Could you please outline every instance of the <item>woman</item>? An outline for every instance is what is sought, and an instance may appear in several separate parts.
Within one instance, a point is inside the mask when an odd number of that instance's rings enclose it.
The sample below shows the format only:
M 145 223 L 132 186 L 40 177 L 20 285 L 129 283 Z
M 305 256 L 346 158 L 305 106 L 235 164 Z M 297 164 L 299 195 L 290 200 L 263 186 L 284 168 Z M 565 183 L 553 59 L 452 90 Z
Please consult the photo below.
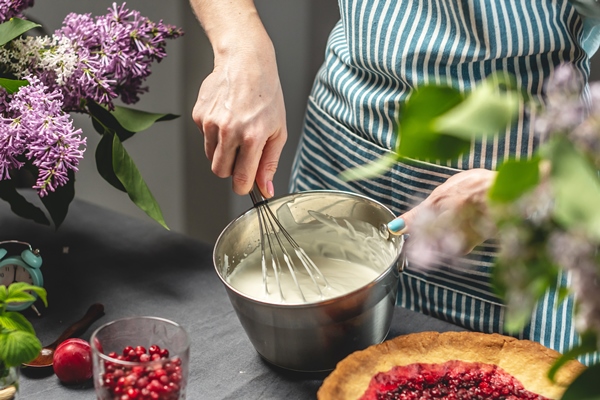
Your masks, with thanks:
M 457 213 L 463 208 L 484 206 L 486 190 L 492 183 L 496 166 L 508 157 L 531 157 L 538 144 L 529 116 L 523 111 L 512 129 L 494 139 L 473 143 L 470 151 L 460 159 L 445 165 L 420 162 L 398 163 L 387 173 L 375 179 L 347 182 L 338 179 L 340 173 L 356 166 L 365 164 L 394 149 L 402 134 L 395 135 L 402 104 L 413 89 L 427 83 L 450 83 L 461 90 L 467 90 L 496 70 L 514 74 L 520 87 L 537 98 L 543 95 L 543 81 L 562 63 L 571 63 L 585 82 L 589 74 L 589 59 L 597 47 L 594 19 L 585 20 L 569 0 L 525 1 L 447 0 L 339 0 L 341 18 L 329 37 L 325 62 L 315 81 L 308 105 L 304 128 L 293 169 L 290 190 L 335 189 L 360 192 L 389 206 L 400 218 L 389 223 L 392 230 L 409 230 L 412 221 L 425 204 L 434 204 L 441 211 Z M 267 198 L 273 195 L 272 179 L 286 135 L 285 114 L 272 45 L 250 0 L 238 1 L 231 5 L 218 1 L 192 0 L 192 4 L 213 46 L 215 54 L 215 69 L 201 86 L 193 116 L 205 138 L 205 149 L 214 173 L 222 177 L 232 176 L 234 192 L 246 194 L 255 180 Z M 484 243 L 461 260 L 459 266 L 440 263 L 437 268 L 424 270 L 413 265 L 404 272 L 399 290 L 399 304 L 482 332 L 503 332 L 504 305 L 493 293 L 489 281 L 493 257 L 497 249 L 491 244 Z M 563 352 L 578 339 L 571 322 L 572 299 L 559 304 L 553 291 L 539 304 L 530 324 L 519 335 Z M 587 12 L 596 10 L 594 1 L 582 0 L 574 3 L 588 5 Z M 561 275 L 559 285 L 568 285 L 568 277 Z M 476 237 L 469 248 L 487 238 Z

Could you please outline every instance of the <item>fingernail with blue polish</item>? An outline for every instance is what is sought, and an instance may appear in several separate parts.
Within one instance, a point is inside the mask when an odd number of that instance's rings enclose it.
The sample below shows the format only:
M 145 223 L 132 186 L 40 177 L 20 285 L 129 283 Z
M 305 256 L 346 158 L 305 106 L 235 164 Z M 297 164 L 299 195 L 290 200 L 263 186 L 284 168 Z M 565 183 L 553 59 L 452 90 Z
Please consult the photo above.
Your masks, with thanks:
M 387 226 L 390 231 L 394 233 L 398 233 L 399 232 L 405 228 L 405 222 L 402 218 L 398 218 L 389 222 Z

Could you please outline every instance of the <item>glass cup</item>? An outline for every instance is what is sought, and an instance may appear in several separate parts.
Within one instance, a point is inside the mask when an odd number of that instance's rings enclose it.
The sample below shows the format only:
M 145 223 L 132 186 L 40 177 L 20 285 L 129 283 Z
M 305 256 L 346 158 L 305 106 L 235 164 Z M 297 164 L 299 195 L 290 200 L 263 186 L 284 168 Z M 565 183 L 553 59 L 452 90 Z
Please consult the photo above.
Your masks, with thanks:
M 98 400 L 126 399 L 179 400 L 185 399 L 185 395 L 189 368 L 189 353 L 190 341 L 187 332 L 177 323 L 161 318 L 144 316 L 119 319 L 99 327 L 91 336 L 91 343 L 93 359 L 93 379 Z

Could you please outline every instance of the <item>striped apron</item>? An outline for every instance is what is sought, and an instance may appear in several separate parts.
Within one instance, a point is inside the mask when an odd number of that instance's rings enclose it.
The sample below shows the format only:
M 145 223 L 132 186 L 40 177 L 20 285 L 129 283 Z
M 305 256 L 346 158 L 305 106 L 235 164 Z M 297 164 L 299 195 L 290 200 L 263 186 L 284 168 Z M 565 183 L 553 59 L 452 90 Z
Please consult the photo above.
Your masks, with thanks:
M 385 204 L 398 215 L 410 209 L 450 176 L 464 169 L 479 168 L 494 169 L 508 157 L 526 158 L 532 155 L 539 143 L 530 123 L 533 116 L 521 111 L 518 123 L 496 138 L 473 142 L 470 151 L 461 158 L 443 165 L 420 162 L 406 164 L 399 162 L 387 174 L 371 179 L 344 183 L 338 177 L 342 171 L 371 162 L 395 148 L 400 108 L 412 89 L 428 83 L 451 83 L 458 89 L 465 90 L 495 71 L 507 71 L 515 75 L 518 84 L 534 97 L 541 96 L 544 81 L 560 63 L 571 62 L 585 80 L 589 74 L 589 57 L 582 47 L 583 21 L 567 0 L 339 0 L 341 18 L 329 37 L 325 61 L 316 78 L 308 103 L 304 126 L 292 172 L 290 191 L 332 189 L 359 192 Z M 497 246 L 487 242 L 451 265 L 442 264 L 433 269 L 423 269 L 410 264 L 402 275 L 398 300 L 399 305 L 452 322 L 472 330 L 503 333 L 505 306 L 494 294 L 489 280 Z M 562 353 L 579 340 L 572 322 L 573 298 L 559 303 L 556 292 L 549 292 L 539 303 L 528 326 L 517 336 L 537 341 Z M 558 286 L 569 286 L 569 276 L 563 273 Z M 586 363 L 599 359 L 597 354 L 580 359 Z

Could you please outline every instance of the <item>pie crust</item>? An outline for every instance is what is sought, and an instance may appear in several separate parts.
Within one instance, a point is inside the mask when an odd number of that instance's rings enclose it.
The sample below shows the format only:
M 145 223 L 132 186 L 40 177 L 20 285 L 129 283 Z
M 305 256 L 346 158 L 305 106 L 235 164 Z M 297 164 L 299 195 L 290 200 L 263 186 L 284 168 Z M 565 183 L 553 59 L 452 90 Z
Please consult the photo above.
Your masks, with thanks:
M 574 360 L 569 362 L 560 368 L 553 384 L 547 377 L 547 373 L 560 354 L 536 342 L 518 339 L 503 335 L 472 332 L 424 332 L 401 336 L 353 353 L 337 364 L 335 369 L 324 381 L 317 394 L 318 400 L 355 400 L 360 398 L 368 387 L 372 377 L 378 373 L 390 371 L 394 366 L 402 366 L 418 363 L 435 364 L 453 360 L 482 363 L 496 365 L 515 378 L 528 390 L 551 399 L 559 399 L 566 387 L 585 369 L 584 365 Z

